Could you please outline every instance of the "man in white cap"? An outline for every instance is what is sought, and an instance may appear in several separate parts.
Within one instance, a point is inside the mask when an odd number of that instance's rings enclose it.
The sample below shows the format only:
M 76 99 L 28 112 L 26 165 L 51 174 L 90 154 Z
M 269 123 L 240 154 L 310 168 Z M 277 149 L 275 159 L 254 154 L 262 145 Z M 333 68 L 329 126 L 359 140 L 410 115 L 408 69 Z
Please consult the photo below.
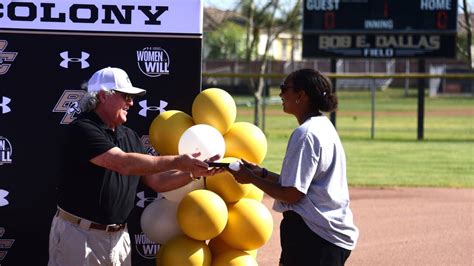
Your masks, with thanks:
M 81 101 L 81 115 L 68 126 L 68 138 L 64 147 L 66 152 L 59 185 L 58 210 L 52 221 L 49 244 L 49 265 L 131 265 L 130 239 L 126 225 L 126 220 L 134 206 L 135 193 L 139 180 L 158 192 L 173 190 L 195 180 L 197 176 L 210 176 L 222 170 L 208 169 L 208 164 L 196 159 L 191 155 L 163 156 L 154 156 L 148 155 L 137 133 L 129 128 L 122 125 L 127 119 L 127 112 L 133 104 L 133 97 L 146 94 L 145 90 L 133 86 L 126 72 L 118 68 L 108 67 L 95 72 L 88 82 L 87 93 Z M 215 155 L 210 161 L 218 159 Z

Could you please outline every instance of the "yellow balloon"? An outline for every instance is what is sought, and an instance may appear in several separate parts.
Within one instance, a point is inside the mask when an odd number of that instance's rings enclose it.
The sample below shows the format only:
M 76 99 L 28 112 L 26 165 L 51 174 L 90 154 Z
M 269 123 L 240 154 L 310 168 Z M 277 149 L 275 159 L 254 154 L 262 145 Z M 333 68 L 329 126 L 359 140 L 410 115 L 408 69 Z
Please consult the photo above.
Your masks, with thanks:
M 185 113 L 181 111 L 175 110 L 170 110 L 164 112 L 157 116 L 155 118 L 152 122 L 149 129 L 149 135 L 150 141 L 155 150 L 162 155 L 178 155 L 178 145 L 181 135 L 189 128 L 194 125 L 192 117 Z
M 199 189 L 191 192 L 184 196 L 178 206 L 177 215 L 178 223 L 185 234 L 190 237 L 197 240 L 206 240 L 214 238 L 222 232 L 226 225 L 228 217 L 227 207 L 223 199 L 213 192 L 205 189 Z
M 252 184 L 250 184 L 251 187 L 249 191 L 244 197 L 244 198 L 248 198 L 256 200 L 260 202 L 262 202 L 264 196 L 264 192 L 260 189 L 254 185 Z
M 271 213 L 262 203 L 252 199 L 244 198 L 234 204 L 229 206 L 227 224 L 223 232 L 219 236 L 230 246 L 240 250 L 253 250 L 258 248 L 265 244 L 270 239 L 273 228 L 273 221 Z
M 192 116 L 196 124 L 207 124 L 212 126 L 218 130 L 221 134 L 225 134 L 230 129 L 236 118 L 237 110 L 235 102 L 231 95 L 224 90 L 217 88 L 210 88 L 203 91 L 197 95 L 193 102 L 192 109 Z
M 159 251 L 157 255 L 156 265 L 163 266 L 172 266 L 176 265 L 187 266 L 192 266 L 211 265 L 212 256 L 209 248 L 204 241 L 195 240 L 188 237 L 184 235 L 180 235 L 171 239 L 164 245 L 164 249 Z
M 220 254 L 230 250 L 236 250 L 236 249 L 230 246 L 218 236 L 219 237 L 214 238 L 209 241 L 208 246 L 210 249 L 213 258 L 214 258 Z M 257 250 L 245 250 L 243 251 L 251 255 L 255 258 L 256 258 L 257 254 Z
M 267 141 L 265 136 L 261 129 L 254 125 L 250 123 L 246 122 L 235 122 L 230 129 L 224 136 L 226 146 L 226 150 L 225 157 L 230 157 L 243 158 L 248 161 L 258 164 L 262 163 L 266 155 L 267 151 Z
M 243 251 L 249 254 L 256 259 L 257 258 L 257 254 L 258 250 L 256 249 L 253 250 Z
M 162 244 L 161 244 L 159 249 L 155 256 L 156 256 L 156 258 L 155 262 L 156 266 L 164 266 L 164 264 L 162 260 L 163 255 L 166 245 Z
M 242 184 L 238 183 L 230 172 L 226 171 L 206 178 L 206 188 L 218 194 L 226 203 L 230 203 L 235 202 L 239 200 L 247 194 L 250 190 L 252 186 L 251 184 Z M 226 157 L 218 162 L 231 163 L 237 161 L 239 159 L 231 157 Z
M 212 266 L 256 266 L 258 265 L 254 257 L 251 255 L 243 251 L 237 250 L 230 250 L 220 254 L 212 260 Z

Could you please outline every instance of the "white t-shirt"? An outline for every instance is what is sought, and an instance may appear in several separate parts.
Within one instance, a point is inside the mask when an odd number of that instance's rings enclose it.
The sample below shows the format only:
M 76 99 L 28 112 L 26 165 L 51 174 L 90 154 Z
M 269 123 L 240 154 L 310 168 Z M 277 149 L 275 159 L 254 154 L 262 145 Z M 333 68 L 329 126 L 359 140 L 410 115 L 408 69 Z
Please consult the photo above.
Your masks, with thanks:
M 288 143 L 279 182 L 283 187 L 294 187 L 306 195 L 297 204 L 291 204 L 275 200 L 273 207 L 274 211 L 283 212 L 291 209 L 300 215 L 311 230 L 324 239 L 340 247 L 350 250 L 354 249 L 359 235 L 359 231 L 353 222 L 353 216 L 349 206 L 349 194 L 346 173 L 346 162 L 345 153 L 336 130 L 330 121 L 326 116 L 319 116 L 309 118 L 293 132 Z

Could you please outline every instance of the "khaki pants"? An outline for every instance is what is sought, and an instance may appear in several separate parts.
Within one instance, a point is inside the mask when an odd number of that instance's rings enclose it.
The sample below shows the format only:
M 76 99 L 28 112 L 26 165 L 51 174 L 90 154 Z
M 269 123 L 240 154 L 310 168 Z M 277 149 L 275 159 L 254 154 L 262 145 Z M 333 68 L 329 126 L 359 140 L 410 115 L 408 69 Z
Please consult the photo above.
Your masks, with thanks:
M 48 266 L 101 265 L 131 265 L 131 251 L 129 234 L 127 228 L 116 232 L 109 232 L 92 229 L 87 230 L 55 216 L 52 222 L 49 240 L 49 259 Z

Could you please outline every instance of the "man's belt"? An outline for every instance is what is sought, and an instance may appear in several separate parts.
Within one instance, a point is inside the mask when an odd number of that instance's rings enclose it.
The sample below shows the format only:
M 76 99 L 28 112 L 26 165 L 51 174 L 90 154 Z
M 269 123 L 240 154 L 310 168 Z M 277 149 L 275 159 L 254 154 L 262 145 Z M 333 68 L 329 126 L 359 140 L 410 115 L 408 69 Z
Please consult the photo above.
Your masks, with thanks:
M 58 207 L 58 209 L 56 213 L 56 216 L 60 217 L 62 219 L 82 228 L 87 230 L 92 229 L 100 230 L 108 232 L 116 232 L 121 230 L 125 228 L 127 224 L 111 224 L 107 225 L 95 223 L 89 220 L 76 216 L 65 211 Z

